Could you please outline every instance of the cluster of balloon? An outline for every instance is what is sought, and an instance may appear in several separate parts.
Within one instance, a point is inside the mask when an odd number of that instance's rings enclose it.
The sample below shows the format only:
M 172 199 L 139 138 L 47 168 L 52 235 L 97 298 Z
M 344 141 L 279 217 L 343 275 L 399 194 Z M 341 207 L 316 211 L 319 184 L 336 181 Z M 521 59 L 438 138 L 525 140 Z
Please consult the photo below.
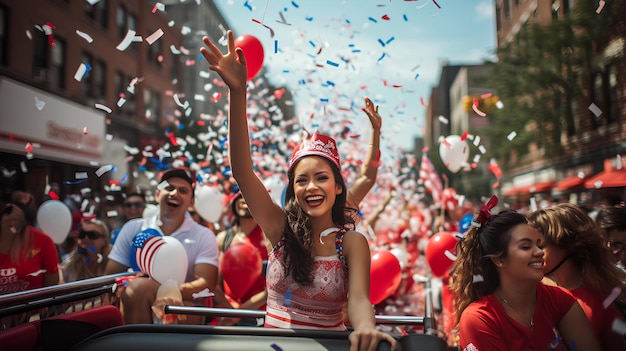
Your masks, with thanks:
M 221 261 L 221 268 L 223 276 L 226 294 L 236 299 L 240 299 L 245 296 L 248 291 L 262 274 L 262 259 L 259 253 L 255 247 L 248 243 L 243 242 L 232 245 L 225 251 Z
M 442 196 L 441 194 L 442 199 L 443 207 L 446 211 L 452 211 L 458 207 L 459 205 L 459 195 L 454 188 L 447 188 L 442 191 Z
M 199 215 L 207 221 L 212 223 L 218 221 L 223 211 L 222 194 L 217 187 L 206 185 L 202 185 L 195 190 L 195 208 Z
M 187 253 L 182 243 L 175 238 L 168 236 L 164 236 L 155 229 L 145 229 L 133 238 L 130 254 L 130 258 L 131 268 L 145 273 L 158 282 L 162 284 L 169 280 L 175 280 L 179 285 L 185 282 L 187 273 L 188 263 Z
M 441 140 L 439 148 L 440 157 L 447 169 L 454 173 L 458 172 L 463 167 L 467 164 L 470 152 L 466 139 L 457 135 L 449 135 Z
M 263 65 L 264 57 L 264 51 L 263 46 L 259 40 L 255 37 L 249 34 L 245 34 L 240 36 L 235 39 L 235 47 L 240 47 L 243 51 L 247 66 L 247 81 L 252 80 L 260 71 Z
M 459 240 L 454 233 L 442 231 L 444 232 L 439 232 L 433 235 L 429 240 L 425 250 L 425 257 L 433 275 L 437 277 L 441 277 L 448 273 L 453 266 L 456 259 L 456 245 Z
M 52 239 L 55 244 L 59 244 L 63 243 L 70 231 L 72 226 L 72 215 L 68 206 L 60 200 L 48 200 L 39 206 L 36 217 L 40 229 Z
M 373 304 L 378 304 L 393 293 L 400 285 L 402 278 L 402 269 L 400 263 L 394 254 L 386 250 L 374 250 L 371 254 L 370 279 L 370 302 Z

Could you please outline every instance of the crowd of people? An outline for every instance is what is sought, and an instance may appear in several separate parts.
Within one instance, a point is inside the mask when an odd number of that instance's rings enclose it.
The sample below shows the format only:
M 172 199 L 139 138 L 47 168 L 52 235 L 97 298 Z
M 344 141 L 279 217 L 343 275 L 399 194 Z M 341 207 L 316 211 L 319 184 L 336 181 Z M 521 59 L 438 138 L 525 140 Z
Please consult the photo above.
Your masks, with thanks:
M 206 221 L 197 210 L 196 193 L 198 178 L 190 168 L 173 167 L 160 173 L 154 193 L 130 192 L 122 197 L 122 216 L 111 216 L 99 210 L 90 192 L 62 199 L 73 212 L 73 225 L 63 243 L 55 243 L 36 223 L 37 205 L 33 194 L 18 190 L 2 205 L 0 235 L 0 295 L 128 271 L 143 271 L 119 291 L 119 306 L 126 323 L 171 323 L 258 326 L 273 328 L 352 330 L 348 339 L 355 349 L 372 349 L 383 340 L 395 347 L 397 340 L 375 323 L 375 314 L 423 315 L 426 290 L 421 282 L 428 280 L 444 282 L 436 302 L 440 336 L 463 350 L 525 350 L 529 349 L 572 350 L 625 350 L 626 288 L 626 208 L 623 203 L 590 210 L 572 203 L 549 204 L 533 210 L 504 209 L 494 195 L 484 204 L 460 200 L 455 208 L 438 207 L 387 187 L 378 195 L 377 207 L 363 208 L 362 203 L 377 183 L 381 121 L 377 107 L 366 97 L 364 111 L 370 120 L 372 131 L 368 150 L 359 173 L 347 180 L 335 139 L 319 131 L 303 134 L 301 143 L 294 147 L 284 176 L 287 180 L 281 205 L 274 200 L 253 165 L 246 109 L 246 62 L 241 49 L 234 46 L 233 33 L 228 32 L 228 50 L 224 54 L 206 37 L 201 53 L 229 88 L 228 130 L 229 160 L 233 175 L 223 189 L 222 214 L 217 222 Z M 186 268 L 180 282 L 160 281 L 138 261 L 139 253 L 149 242 L 167 237 L 174 239 L 184 247 Z M 383 302 L 372 304 L 370 297 L 371 252 L 375 249 L 394 251 L 402 268 L 402 283 Z M 423 255 L 433 234 L 444 231 L 457 233 L 455 262 L 443 277 L 433 277 Z M 209 306 L 265 310 L 267 317 L 263 321 L 233 318 L 206 319 L 200 316 L 173 316 L 164 314 L 164 305 Z M 254 277 L 242 292 L 228 277 L 228 255 L 244 246 L 257 258 Z M 462 228 L 462 216 L 474 216 L 468 228 Z

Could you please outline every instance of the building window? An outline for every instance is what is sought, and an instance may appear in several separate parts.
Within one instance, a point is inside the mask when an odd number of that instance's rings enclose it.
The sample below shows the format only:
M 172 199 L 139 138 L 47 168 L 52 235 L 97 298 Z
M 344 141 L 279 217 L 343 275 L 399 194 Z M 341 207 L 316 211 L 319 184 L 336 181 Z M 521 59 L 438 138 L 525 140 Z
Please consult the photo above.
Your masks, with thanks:
M 7 43 L 8 19 L 9 17 L 7 8 L 3 6 L 0 6 L 0 64 L 6 65 L 8 61 L 7 58 Z
M 504 8 L 504 12 L 505 18 L 508 22 L 511 18 L 510 5 L 510 1 L 512 0 L 504 0 L 503 2 Z
M 97 23 L 104 28 L 108 28 L 108 5 L 107 0 L 100 0 L 95 4 L 91 5 L 86 0 L 83 4 L 83 7 L 85 15 L 96 23 Z
M 159 93 L 150 88 L 146 88 L 144 91 L 144 101 L 145 111 L 144 115 L 146 120 L 156 125 L 158 124 L 161 113 L 161 99 Z
M 66 85 L 65 73 L 66 71 L 66 48 L 65 41 L 59 37 L 55 37 L 55 46 L 51 49 L 52 57 L 51 63 L 50 82 L 53 87 L 60 89 L 65 89 Z
M 606 111 L 605 110 L 605 96 L 604 92 L 603 81 L 604 81 L 602 72 L 598 72 L 593 75 L 592 82 L 592 103 L 595 104 L 601 113 L 595 113 L 591 111 L 593 118 L 593 124 L 594 128 L 602 126 Z
M 619 116 L 618 95 L 617 72 L 617 66 L 614 62 L 607 66 L 607 83 L 606 85 L 608 90 L 607 99 L 607 114 L 606 118 L 608 124 L 615 122 Z
M 570 13 L 574 8 L 574 0 L 566 0 L 564 1 L 563 2 L 563 13 L 566 15 Z
M 50 46 L 47 39 L 46 35 L 41 31 L 35 31 L 33 35 L 33 43 L 34 47 L 33 52 L 33 79 L 38 82 L 48 82 L 48 71 L 50 66 L 49 59 Z
M 555 20 L 559 18 L 560 3 L 559 0 L 554 0 L 552 4 L 552 19 Z
M 128 31 L 128 25 L 127 14 L 126 10 L 124 6 L 120 5 L 117 10 L 116 19 L 118 30 L 119 39 L 121 40 L 124 39 Z
M 98 60 L 94 69 L 93 70 L 94 90 L 94 94 L 96 98 L 106 99 L 106 64 L 103 60 Z
M 92 72 L 88 71 L 85 76 L 83 76 L 80 82 L 82 94 L 83 98 L 90 98 L 94 96 L 93 83 Z M 93 57 L 88 53 L 83 53 L 81 59 L 81 63 L 88 65 L 93 71 Z

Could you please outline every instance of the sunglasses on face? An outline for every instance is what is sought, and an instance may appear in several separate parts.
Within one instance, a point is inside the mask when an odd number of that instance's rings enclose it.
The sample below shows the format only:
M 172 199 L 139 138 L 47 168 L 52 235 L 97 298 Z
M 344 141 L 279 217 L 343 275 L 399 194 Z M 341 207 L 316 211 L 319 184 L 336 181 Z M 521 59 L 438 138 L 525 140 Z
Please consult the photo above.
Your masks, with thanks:
M 145 204 L 140 202 L 128 202 L 123 205 L 127 208 L 135 207 L 136 208 L 144 208 L 145 206 Z
M 104 238 L 104 235 L 98 232 L 94 231 L 89 231 L 81 230 L 80 232 L 79 230 L 78 237 L 80 239 L 85 239 L 85 237 L 89 238 L 91 240 L 96 240 L 100 238 Z

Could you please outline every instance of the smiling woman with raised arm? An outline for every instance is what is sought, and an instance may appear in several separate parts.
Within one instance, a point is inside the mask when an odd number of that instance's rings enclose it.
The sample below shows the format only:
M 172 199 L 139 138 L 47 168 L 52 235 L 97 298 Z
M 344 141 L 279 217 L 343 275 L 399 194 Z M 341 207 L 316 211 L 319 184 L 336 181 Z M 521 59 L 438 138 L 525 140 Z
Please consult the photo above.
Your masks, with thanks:
M 386 340 L 395 347 L 396 341 L 392 336 L 376 329 L 374 311 L 369 300 L 369 280 L 370 252 L 368 244 L 364 236 L 352 230 L 346 230 L 345 202 L 347 190 L 340 172 L 340 161 L 335 142 L 332 138 L 316 133 L 293 150 L 288 172 L 289 183 L 286 190 L 284 210 L 274 202 L 253 169 L 246 115 L 246 62 L 241 48 L 235 48 L 233 33 L 228 31 L 228 52 L 224 55 L 207 37 L 203 38 L 206 48 L 202 48 L 201 52 L 210 64 L 209 68 L 219 74 L 230 89 L 228 123 L 229 157 L 233 174 L 256 222 L 260 225 L 273 247 L 267 269 L 267 285 L 268 289 L 266 327 L 309 329 L 346 330 L 342 320 L 342 306 L 347 303 L 353 331 L 349 336 L 351 351 L 375 350 L 381 340 Z
M 559 287 L 542 285 L 544 260 L 543 237 L 538 231 L 529 225 L 525 216 L 512 210 L 506 210 L 492 216 L 490 211 L 499 201 L 494 195 L 480 210 L 478 217 L 472 222 L 472 226 L 457 246 L 457 258 L 453 276 L 452 288 L 455 295 L 459 325 L 460 346 L 462 350 L 483 351 L 524 350 L 562 350 L 595 351 L 600 349 L 589 322 L 577 301 L 568 291 Z

